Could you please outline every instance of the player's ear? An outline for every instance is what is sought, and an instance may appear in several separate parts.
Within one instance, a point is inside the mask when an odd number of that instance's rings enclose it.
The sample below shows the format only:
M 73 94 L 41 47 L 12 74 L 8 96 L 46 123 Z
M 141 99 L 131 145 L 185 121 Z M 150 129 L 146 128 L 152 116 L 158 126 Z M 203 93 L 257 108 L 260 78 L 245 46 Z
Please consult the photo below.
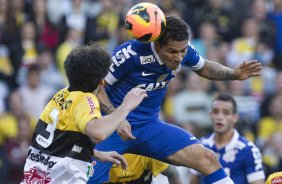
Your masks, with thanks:
M 155 43 L 154 41 L 156 51 L 160 50 L 161 46 L 161 45 L 157 40 Z
M 104 86 L 105 81 L 106 80 L 102 79 L 101 80 L 98 85 L 98 86 L 92 93 L 95 95 L 97 95 L 99 91 L 100 86 Z
M 234 124 L 238 122 L 239 118 L 239 115 L 237 113 L 233 115 L 233 120 Z

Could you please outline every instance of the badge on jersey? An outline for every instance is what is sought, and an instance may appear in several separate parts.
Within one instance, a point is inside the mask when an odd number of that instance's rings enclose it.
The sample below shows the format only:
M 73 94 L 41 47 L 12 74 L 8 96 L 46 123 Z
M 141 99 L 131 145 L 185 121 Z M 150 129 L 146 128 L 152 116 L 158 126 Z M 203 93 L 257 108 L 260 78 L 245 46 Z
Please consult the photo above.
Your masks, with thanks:
M 142 65 L 150 63 L 157 61 L 156 60 L 153 55 L 150 55 L 146 56 L 140 56 L 140 60 Z

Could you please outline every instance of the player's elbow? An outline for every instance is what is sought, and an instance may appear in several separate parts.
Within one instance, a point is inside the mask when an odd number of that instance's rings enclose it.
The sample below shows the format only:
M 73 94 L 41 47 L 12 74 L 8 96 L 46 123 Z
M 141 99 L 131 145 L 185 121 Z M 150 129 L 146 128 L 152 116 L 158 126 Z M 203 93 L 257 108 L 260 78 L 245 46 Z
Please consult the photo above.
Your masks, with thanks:
M 85 130 L 86 135 L 91 138 L 91 139 L 95 144 L 99 143 L 103 141 L 108 137 L 106 133 L 100 128 L 102 127 L 97 126 L 97 122 L 94 120 L 90 121 L 92 122 L 87 123 Z
M 92 141 L 96 144 L 101 142 L 105 140 L 107 138 L 106 134 L 101 131 L 97 130 L 98 131 L 93 130 L 95 131 L 92 131 L 92 133 L 91 137 Z

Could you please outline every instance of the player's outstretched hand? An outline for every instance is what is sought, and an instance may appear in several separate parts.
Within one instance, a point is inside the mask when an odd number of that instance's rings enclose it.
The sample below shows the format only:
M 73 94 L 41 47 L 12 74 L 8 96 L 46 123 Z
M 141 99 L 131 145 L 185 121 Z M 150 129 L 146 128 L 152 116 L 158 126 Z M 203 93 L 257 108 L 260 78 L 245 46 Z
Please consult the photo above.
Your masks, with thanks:
M 134 88 L 130 90 L 124 98 L 122 105 L 126 107 L 126 109 L 130 110 L 130 111 L 137 107 L 142 101 L 143 99 L 147 97 L 147 95 L 146 91 L 140 88 Z M 123 140 L 131 140 L 136 139 L 132 134 L 131 129 L 131 125 L 127 122 L 129 121 L 124 120 L 117 129 L 118 134 L 120 135 Z
M 127 169 L 128 165 L 126 161 L 123 156 L 114 151 L 103 152 L 103 151 L 94 150 L 94 157 L 103 162 L 110 162 L 114 164 L 121 165 L 123 169 Z
M 256 60 L 252 60 L 250 61 L 245 61 L 237 66 L 236 66 L 234 70 L 234 74 L 237 80 L 243 80 L 247 79 L 251 77 L 259 76 L 261 73 L 262 68 L 262 64 Z
M 124 140 L 132 140 L 136 139 L 133 135 L 131 131 L 131 126 L 127 120 L 124 120 L 117 129 L 117 132 L 120 137 Z
M 130 90 L 124 98 L 122 105 L 126 107 L 127 109 L 131 111 L 132 110 L 136 108 L 142 101 L 146 96 L 147 98 L 147 94 L 146 91 L 140 88 L 134 88 Z

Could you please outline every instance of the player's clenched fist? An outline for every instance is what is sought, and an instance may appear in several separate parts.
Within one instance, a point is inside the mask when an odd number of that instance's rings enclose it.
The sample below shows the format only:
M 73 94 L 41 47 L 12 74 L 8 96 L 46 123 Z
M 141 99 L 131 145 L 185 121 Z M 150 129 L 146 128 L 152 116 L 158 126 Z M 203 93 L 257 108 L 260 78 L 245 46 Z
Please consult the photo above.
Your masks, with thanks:
M 124 98 L 122 105 L 123 106 L 125 107 L 130 111 L 137 107 L 147 95 L 146 91 L 140 88 L 134 88 L 130 90 Z

